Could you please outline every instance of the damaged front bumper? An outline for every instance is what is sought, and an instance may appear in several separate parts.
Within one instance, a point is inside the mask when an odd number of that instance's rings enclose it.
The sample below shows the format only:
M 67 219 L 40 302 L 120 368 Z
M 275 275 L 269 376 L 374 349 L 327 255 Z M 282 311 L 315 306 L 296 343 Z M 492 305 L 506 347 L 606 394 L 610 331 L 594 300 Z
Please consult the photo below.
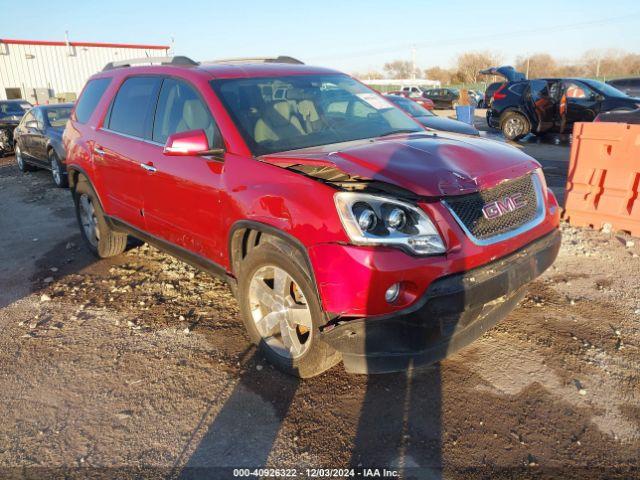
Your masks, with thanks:
M 352 373 L 381 373 L 405 370 L 410 367 L 439 361 L 473 341 L 506 316 L 525 295 L 526 284 L 537 277 L 551 265 L 557 256 L 561 241 L 559 229 L 554 231 L 511 254 L 483 266 L 461 273 L 447 276 L 432 282 L 424 295 L 409 307 L 389 315 L 370 317 L 341 322 L 324 329 L 321 338 L 342 353 L 345 369 Z

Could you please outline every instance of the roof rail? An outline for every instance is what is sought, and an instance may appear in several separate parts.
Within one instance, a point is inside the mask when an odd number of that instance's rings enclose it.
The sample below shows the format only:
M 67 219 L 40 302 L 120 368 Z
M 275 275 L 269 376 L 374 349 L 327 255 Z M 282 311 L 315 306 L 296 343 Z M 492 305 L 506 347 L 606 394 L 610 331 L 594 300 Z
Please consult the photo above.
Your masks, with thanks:
M 172 57 L 147 57 L 111 62 L 105 65 L 103 71 L 111 70 L 117 68 L 129 67 L 134 65 L 145 64 L 175 65 L 178 66 L 197 66 L 199 63 L 185 56 L 174 56 Z
M 297 64 L 303 64 L 305 63 L 293 57 L 289 56 L 280 56 L 276 57 L 258 57 L 236 58 L 221 59 L 208 61 L 202 63 L 209 64 L 235 64 L 258 63 L 274 63 Z

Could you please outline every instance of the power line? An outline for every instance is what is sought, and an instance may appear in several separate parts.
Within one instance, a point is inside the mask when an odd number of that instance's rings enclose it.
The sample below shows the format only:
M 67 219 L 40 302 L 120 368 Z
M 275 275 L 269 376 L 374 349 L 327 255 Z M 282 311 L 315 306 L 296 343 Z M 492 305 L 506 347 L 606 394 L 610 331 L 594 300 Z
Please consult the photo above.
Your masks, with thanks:
M 331 59 L 350 59 L 370 56 L 387 53 L 393 53 L 399 50 L 405 50 L 418 47 L 435 47 L 450 46 L 458 44 L 482 40 L 488 40 L 497 38 L 547 33 L 562 30 L 574 30 L 596 25 L 601 25 L 623 21 L 627 21 L 635 18 L 640 17 L 640 12 L 627 15 L 577 23 L 537 28 L 533 28 L 516 31 L 461 37 L 447 41 L 414 42 L 410 44 L 401 44 L 391 47 L 365 50 L 351 53 L 327 56 L 312 57 L 308 59 L 313 61 Z

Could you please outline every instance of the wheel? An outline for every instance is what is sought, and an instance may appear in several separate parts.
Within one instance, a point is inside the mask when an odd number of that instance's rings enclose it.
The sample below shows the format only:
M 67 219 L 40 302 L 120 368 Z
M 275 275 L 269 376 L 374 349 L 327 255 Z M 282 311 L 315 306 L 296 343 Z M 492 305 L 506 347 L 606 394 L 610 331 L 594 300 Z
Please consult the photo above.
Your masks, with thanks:
M 528 119 L 520 113 L 511 111 L 504 114 L 504 115 L 501 119 L 500 128 L 505 138 L 510 141 L 515 141 L 524 137 L 531 132 L 531 128 Z
M 250 251 L 241 264 L 238 286 L 238 297 L 241 313 L 251 341 L 257 344 L 269 361 L 284 372 L 301 378 L 308 378 L 318 375 L 340 362 L 341 358 L 340 354 L 319 338 L 319 326 L 324 323 L 322 310 L 311 279 L 306 267 L 297 260 L 292 247 L 278 239 L 265 241 Z
M 53 149 L 49 151 L 49 159 L 51 166 L 52 177 L 54 182 L 57 187 L 62 188 L 68 188 L 68 182 L 67 173 L 63 169 L 57 154 Z
M 127 245 L 127 235 L 113 230 L 106 221 L 104 213 L 95 193 L 87 180 L 84 176 L 80 176 L 73 193 L 73 197 L 76 211 L 76 215 L 84 241 L 91 252 L 99 258 L 107 258 L 123 253 Z
M 14 153 L 16 161 L 18 167 L 21 172 L 27 172 L 35 170 L 35 167 L 34 167 L 29 164 L 25 162 L 24 157 L 19 146 L 18 147 L 16 144 Z

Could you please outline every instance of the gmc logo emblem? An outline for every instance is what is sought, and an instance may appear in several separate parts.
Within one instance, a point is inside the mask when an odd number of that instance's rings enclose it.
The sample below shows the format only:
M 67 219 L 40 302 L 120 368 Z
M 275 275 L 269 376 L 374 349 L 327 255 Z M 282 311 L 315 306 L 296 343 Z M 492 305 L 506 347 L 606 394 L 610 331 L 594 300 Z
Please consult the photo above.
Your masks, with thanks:
M 491 220 L 502 216 L 507 213 L 512 212 L 527 205 L 527 201 L 523 197 L 523 193 L 517 192 L 502 199 L 491 202 L 487 204 L 482 208 L 482 212 L 485 218 Z

